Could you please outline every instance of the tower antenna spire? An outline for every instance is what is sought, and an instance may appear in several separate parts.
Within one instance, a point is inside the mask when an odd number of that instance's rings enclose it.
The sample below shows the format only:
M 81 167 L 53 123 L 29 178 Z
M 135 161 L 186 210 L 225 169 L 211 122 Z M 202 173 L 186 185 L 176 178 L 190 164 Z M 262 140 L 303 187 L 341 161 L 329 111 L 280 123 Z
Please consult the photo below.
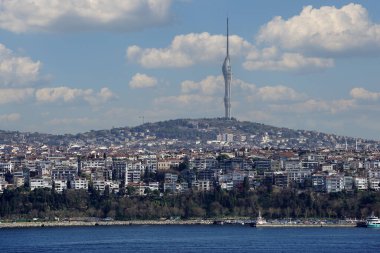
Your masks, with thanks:
M 227 56 L 229 56 L 229 21 L 227 16 Z

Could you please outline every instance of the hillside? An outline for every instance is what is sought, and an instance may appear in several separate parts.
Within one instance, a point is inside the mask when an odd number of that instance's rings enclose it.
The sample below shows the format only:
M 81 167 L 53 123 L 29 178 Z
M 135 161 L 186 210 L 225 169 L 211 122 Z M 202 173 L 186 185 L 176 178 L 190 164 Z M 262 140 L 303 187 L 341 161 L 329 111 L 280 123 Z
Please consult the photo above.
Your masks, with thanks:
M 176 143 L 178 147 L 190 147 L 196 143 L 203 145 L 210 144 L 211 141 L 216 141 L 218 135 L 230 134 L 235 144 L 262 147 L 289 148 L 302 148 L 306 149 L 323 148 L 345 148 L 347 141 L 347 146 L 351 149 L 356 146 L 356 139 L 332 134 L 327 134 L 314 131 L 298 130 L 294 130 L 286 128 L 282 128 L 246 121 L 230 120 L 218 119 L 180 119 L 149 123 L 134 127 L 128 127 L 114 128 L 107 130 L 93 130 L 86 133 L 58 135 L 34 133 L 23 133 L 11 131 L 0 131 L 0 144 L 24 143 L 33 144 L 44 144 L 66 146 L 75 143 L 82 145 L 101 145 L 108 146 L 112 145 L 139 144 L 140 146 L 149 143 L 155 143 L 164 141 L 173 140 L 170 144 Z M 379 142 L 370 140 L 359 139 L 358 144 L 360 148 L 378 148 Z

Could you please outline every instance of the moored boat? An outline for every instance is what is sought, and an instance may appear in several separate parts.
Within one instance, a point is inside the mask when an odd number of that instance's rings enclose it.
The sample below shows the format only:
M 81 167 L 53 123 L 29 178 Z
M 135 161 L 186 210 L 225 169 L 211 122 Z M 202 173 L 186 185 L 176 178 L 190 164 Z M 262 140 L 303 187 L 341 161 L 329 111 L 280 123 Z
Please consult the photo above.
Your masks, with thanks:
M 261 216 L 261 211 L 259 211 L 259 214 L 256 221 L 256 225 L 262 225 L 267 223 L 265 219 Z
M 366 222 L 366 227 L 369 228 L 380 228 L 380 219 L 372 214 L 371 216 L 367 217 Z
M 222 220 L 216 220 L 212 223 L 215 225 L 224 225 L 224 221 Z

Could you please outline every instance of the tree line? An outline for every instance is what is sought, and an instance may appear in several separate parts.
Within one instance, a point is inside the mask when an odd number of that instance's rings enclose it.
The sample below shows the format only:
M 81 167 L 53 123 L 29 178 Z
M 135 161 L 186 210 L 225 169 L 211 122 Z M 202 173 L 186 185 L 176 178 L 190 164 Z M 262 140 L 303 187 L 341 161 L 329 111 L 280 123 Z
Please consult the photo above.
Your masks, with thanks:
M 190 192 L 177 195 L 166 193 L 162 196 L 156 192 L 149 192 L 147 196 L 130 196 L 126 194 L 133 192 L 131 188 L 116 194 L 106 191 L 103 195 L 90 186 L 89 191 L 68 189 L 58 193 L 50 189 L 37 189 L 30 191 L 24 188 L 6 189 L 0 197 L 0 220 L 29 220 L 35 218 L 47 219 L 81 217 L 95 217 L 102 218 L 109 217 L 119 220 L 152 219 L 179 217 L 183 219 L 194 218 L 250 217 L 254 218 L 258 216 L 259 210 L 266 219 L 285 218 L 332 218 L 336 219 L 351 218 L 364 218 L 374 212 L 376 216 L 380 214 L 380 192 L 366 191 L 358 192 L 322 193 L 289 188 L 285 189 L 272 189 L 262 186 L 251 192 L 244 184 L 239 188 L 232 191 L 227 191 L 217 188 L 209 192 Z

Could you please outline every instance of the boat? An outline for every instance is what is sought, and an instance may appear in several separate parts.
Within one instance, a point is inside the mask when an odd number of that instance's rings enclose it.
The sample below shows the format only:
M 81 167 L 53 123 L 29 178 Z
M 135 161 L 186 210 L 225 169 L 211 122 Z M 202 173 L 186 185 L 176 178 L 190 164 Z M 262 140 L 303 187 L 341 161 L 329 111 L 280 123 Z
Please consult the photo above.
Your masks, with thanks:
M 257 221 L 253 221 L 248 223 L 250 226 L 251 227 L 256 227 L 267 223 L 265 219 L 261 216 L 261 211 L 259 211 L 259 214 L 256 220 Z
M 220 220 L 214 220 L 213 224 L 216 225 L 224 225 L 224 221 Z
M 364 226 L 364 228 L 367 227 L 366 222 L 367 221 L 360 221 L 356 222 L 356 227 L 358 227 L 363 228 Z
M 259 214 L 256 221 L 256 225 L 262 225 L 267 223 L 265 219 L 261 216 L 261 211 L 259 211 Z
M 371 216 L 367 217 L 366 222 L 366 227 L 369 228 L 380 228 L 380 219 L 372 214 Z

